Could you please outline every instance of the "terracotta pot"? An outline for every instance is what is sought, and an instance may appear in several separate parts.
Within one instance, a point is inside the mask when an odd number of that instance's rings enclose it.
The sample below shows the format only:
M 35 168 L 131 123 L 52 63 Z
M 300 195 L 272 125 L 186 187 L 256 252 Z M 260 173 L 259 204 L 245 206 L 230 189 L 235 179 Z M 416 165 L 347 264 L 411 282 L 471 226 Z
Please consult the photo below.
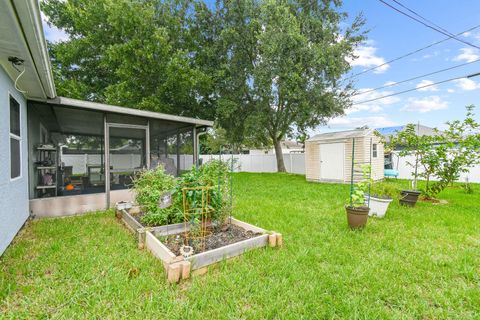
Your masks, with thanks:
M 421 192 L 412 190 L 402 190 L 401 193 L 401 197 L 399 201 L 401 205 L 412 207 L 414 207 L 417 201 L 419 196 L 420 196 Z
M 347 206 L 346 208 L 348 224 L 352 229 L 359 229 L 365 227 L 366 224 L 368 219 L 368 214 L 370 209 L 367 207 L 353 207 Z

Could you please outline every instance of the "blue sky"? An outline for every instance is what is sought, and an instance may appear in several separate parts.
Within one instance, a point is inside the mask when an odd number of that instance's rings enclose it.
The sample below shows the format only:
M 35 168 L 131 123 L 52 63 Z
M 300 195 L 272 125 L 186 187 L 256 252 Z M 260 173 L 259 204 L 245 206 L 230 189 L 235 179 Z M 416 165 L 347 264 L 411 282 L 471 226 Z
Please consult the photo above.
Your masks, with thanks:
M 351 129 L 358 126 L 383 127 L 419 122 L 425 125 L 442 128 L 445 121 L 463 118 L 465 105 L 474 104 L 480 108 L 480 77 L 450 82 L 416 91 L 367 103 L 360 103 L 348 110 L 346 116 L 330 120 L 329 125 L 316 128 L 313 132 Z M 369 31 L 368 40 L 357 49 L 358 58 L 353 63 L 352 75 L 447 37 L 396 12 L 377 0 L 344 0 L 344 8 L 351 18 L 362 12 L 367 21 L 366 27 Z M 480 59 L 480 50 L 463 43 L 451 39 L 416 54 L 355 78 L 355 86 L 359 92 L 407 79 L 474 60 Z M 480 24 L 480 1 L 470 0 L 435 0 L 426 1 L 398 0 L 403 4 L 452 33 L 456 34 Z M 358 103 L 363 101 L 430 83 L 480 72 L 480 61 L 469 65 L 384 89 L 356 96 L 354 101 Z M 57 41 L 65 38 L 65 34 L 59 30 L 49 27 L 45 22 L 44 28 L 47 40 Z M 480 27 L 461 38 L 480 47 Z

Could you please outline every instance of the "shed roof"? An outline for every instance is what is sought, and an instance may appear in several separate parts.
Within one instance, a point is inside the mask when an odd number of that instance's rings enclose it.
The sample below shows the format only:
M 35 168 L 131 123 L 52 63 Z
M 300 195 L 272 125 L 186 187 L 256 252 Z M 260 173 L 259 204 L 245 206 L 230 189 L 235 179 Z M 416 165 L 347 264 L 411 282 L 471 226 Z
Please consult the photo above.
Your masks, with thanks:
M 306 141 L 312 141 L 333 140 L 342 139 L 355 138 L 364 137 L 369 135 L 373 133 L 375 129 L 357 129 L 353 130 L 333 132 L 324 133 L 316 135 Z

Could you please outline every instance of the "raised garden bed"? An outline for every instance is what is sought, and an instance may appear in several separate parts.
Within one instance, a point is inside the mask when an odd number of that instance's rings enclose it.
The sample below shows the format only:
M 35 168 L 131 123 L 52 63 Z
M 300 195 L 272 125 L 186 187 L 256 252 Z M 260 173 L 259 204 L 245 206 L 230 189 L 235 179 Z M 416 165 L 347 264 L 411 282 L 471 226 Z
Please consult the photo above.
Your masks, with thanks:
M 241 221 L 231 217 L 231 223 L 228 230 L 221 230 L 214 232 L 205 239 L 205 251 L 194 247 L 195 254 L 188 257 L 183 257 L 179 252 L 185 230 L 189 231 L 190 227 L 188 224 L 181 223 L 155 227 L 145 227 L 126 210 L 117 210 L 117 215 L 131 231 L 135 233 L 139 242 L 139 248 L 146 248 L 155 256 L 162 261 L 167 275 L 168 282 L 177 282 L 183 279 L 187 279 L 193 271 L 194 274 L 202 274 L 206 272 L 208 266 L 216 263 L 222 260 L 234 257 L 239 255 L 250 249 L 267 246 L 274 247 L 283 245 L 282 235 L 274 232 L 269 232 L 263 229 Z

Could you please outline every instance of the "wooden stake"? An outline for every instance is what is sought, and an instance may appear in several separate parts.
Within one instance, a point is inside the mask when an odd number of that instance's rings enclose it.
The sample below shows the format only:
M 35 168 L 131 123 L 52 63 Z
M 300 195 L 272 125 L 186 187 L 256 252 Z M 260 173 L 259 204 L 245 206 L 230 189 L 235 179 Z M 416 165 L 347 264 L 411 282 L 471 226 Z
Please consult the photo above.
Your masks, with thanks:
M 268 239 L 269 241 L 269 246 L 271 247 L 275 247 L 276 245 L 276 235 L 277 234 L 274 233 L 270 234 Z
M 137 231 L 138 241 L 138 249 L 143 250 L 145 246 L 145 230 L 141 229 Z
M 283 245 L 283 239 L 282 234 L 278 233 L 276 233 L 276 244 L 278 247 L 282 247 Z
M 188 279 L 190 276 L 191 267 L 191 263 L 188 261 L 182 261 L 180 263 L 182 267 L 181 275 L 181 279 Z
M 176 263 L 172 264 L 170 264 L 168 270 L 167 275 L 167 279 L 169 283 L 178 283 L 180 279 L 181 268 L 180 264 Z

